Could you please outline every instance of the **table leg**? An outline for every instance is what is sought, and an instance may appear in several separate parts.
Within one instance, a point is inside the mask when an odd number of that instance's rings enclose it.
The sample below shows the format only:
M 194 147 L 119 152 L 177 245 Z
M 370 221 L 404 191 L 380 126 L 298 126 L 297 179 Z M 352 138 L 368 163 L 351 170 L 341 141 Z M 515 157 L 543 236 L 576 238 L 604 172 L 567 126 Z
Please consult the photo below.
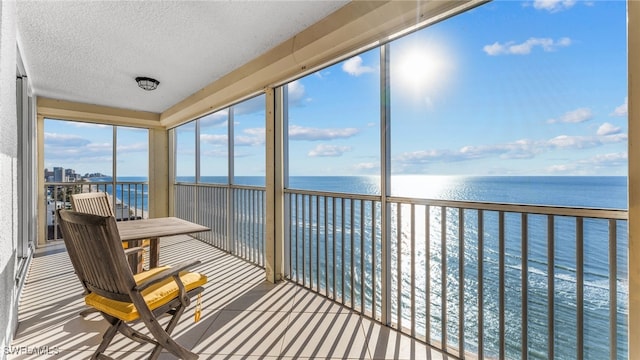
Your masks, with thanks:
M 159 249 L 158 238 L 151 238 L 150 240 L 150 244 L 149 265 L 149 269 L 154 268 L 159 266 Z
M 130 255 L 128 260 L 133 273 L 135 274 L 143 271 L 144 259 L 141 251 L 140 253 L 132 254 Z M 132 240 L 128 241 L 129 248 L 136 247 L 140 247 L 143 241 L 137 240 Z

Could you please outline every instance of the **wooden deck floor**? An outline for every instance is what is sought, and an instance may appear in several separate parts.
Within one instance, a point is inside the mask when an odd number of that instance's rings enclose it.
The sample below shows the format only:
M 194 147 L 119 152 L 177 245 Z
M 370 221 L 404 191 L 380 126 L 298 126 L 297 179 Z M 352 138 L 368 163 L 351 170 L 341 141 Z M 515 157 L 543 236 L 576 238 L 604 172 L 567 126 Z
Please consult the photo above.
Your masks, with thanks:
M 205 273 L 209 279 L 203 298 L 202 319 L 195 324 L 193 303 L 185 313 L 174 334 L 177 341 L 200 355 L 201 359 L 447 359 L 445 355 L 390 329 L 372 321 L 304 288 L 288 282 L 273 284 L 264 281 L 264 270 L 188 236 L 175 236 L 161 239 L 160 264 L 174 264 L 193 256 L 203 262 L 196 270 Z M 98 313 L 84 318 L 78 315 L 84 308 L 81 287 L 74 273 L 64 247 L 52 247 L 40 252 L 33 260 L 20 302 L 18 331 L 11 346 L 6 350 L 8 359 L 88 359 L 99 343 L 107 324 Z M 149 355 L 151 346 L 134 343 L 118 334 L 106 354 L 116 359 L 142 359 Z M 161 359 L 174 358 L 170 353 L 162 352 Z

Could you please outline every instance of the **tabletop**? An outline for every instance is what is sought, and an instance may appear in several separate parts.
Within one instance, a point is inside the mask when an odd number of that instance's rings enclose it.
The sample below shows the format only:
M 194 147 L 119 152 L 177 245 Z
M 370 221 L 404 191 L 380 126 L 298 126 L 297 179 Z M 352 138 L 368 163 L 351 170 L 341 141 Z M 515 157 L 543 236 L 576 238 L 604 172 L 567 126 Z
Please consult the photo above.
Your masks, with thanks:
M 209 228 L 189 221 L 174 217 L 163 217 L 159 218 L 116 222 L 119 232 L 121 241 L 136 240 L 186 234 L 198 232 L 209 231 Z

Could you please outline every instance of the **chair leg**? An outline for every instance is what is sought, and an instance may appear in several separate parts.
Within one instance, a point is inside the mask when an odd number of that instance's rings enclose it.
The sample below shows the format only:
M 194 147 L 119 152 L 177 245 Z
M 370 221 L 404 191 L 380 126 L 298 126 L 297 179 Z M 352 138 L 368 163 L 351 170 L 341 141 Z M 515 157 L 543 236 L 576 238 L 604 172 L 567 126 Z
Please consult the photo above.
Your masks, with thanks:
M 134 341 L 141 343 L 148 343 L 157 344 L 157 342 L 153 339 L 140 332 L 133 329 L 127 324 L 123 322 L 118 329 L 119 332 L 128 338 Z
M 169 336 L 175 328 L 181 316 L 184 311 L 184 307 L 180 305 L 175 309 L 174 313 L 166 327 L 165 331 Z M 159 344 L 154 348 L 149 360 L 156 360 L 161 352 L 163 347 Z
M 148 325 L 150 330 L 158 342 L 151 355 L 148 360 L 156 360 L 163 348 L 171 353 L 181 359 L 193 360 L 198 359 L 198 355 L 188 350 L 173 340 L 170 336 L 171 333 L 175 328 L 180 318 L 184 311 L 184 307 L 180 305 L 175 308 L 175 313 L 171 318 L 166 328 L 167 329 L 162 329 L 156 321 Z
M 105 314 L 101 313 L 103 316 L 111 325 L 104 334 L 102 342 L 94 353 L 91 358 L 93 360 L 97 359 L 104 358 L 103 352 L 104 352 L 113 339 L 115 335 L 118 331 L 122 323 L 122 321 L 118 319 Z

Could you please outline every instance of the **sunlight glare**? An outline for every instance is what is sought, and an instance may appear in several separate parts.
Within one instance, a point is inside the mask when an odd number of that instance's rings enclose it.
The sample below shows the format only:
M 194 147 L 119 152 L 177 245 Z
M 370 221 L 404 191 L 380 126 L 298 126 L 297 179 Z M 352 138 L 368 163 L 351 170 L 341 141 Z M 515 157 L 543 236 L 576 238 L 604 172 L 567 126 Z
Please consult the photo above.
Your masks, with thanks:
M 442 91 L 452 71 L 453 63 L 449 53 L 446 48 L 438 44 L 422 42 L 415 42 L 410 45 L 404 46 L 397 49 L 397 52 L 392 53 L 392 84 L 395 89 L 399 89 L 405 95 L 425 102 L 430 105 L 433 97 Z

